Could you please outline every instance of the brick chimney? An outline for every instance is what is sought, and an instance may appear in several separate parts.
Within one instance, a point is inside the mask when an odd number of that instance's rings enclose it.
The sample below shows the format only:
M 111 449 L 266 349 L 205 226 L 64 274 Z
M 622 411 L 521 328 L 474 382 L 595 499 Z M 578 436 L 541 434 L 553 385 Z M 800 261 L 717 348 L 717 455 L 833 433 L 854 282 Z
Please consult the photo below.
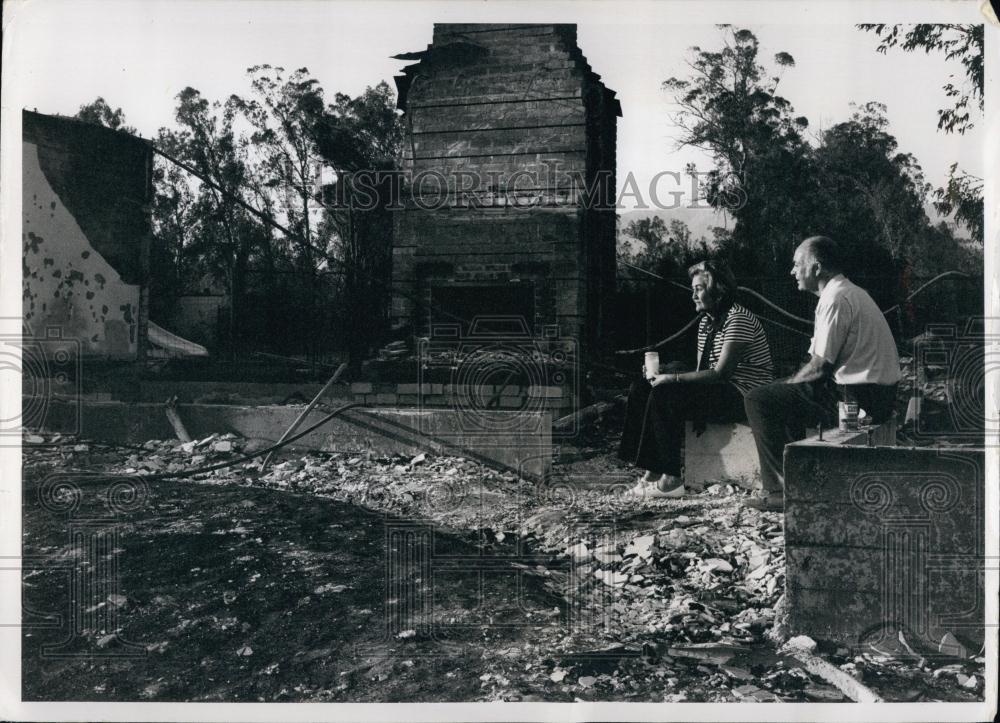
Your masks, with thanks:
M 416 60 L 397 77 L 398 103 L 405 120 L 403 201 L 394 215 L 392 323 L 395 328 L 411 326 L 416 335 L 429 335 L 434 325 L 487 316 L 519 317 L 533 336 L 572 338 L 582 350 L 599 348 L 608 335 L 606 319 L 615 284 L 615 212 L 616 122 L 622 111 L 613 91 L 605 87 L 576 45 L 576 25 L 435 24 L 432 44 L 426 50 L 395 57 Z

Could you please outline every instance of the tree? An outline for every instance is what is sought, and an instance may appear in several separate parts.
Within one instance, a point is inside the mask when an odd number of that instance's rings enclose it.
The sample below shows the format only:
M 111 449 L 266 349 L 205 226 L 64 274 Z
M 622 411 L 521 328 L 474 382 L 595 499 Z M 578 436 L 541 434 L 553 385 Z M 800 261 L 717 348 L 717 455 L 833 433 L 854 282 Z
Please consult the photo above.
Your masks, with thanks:
M 167 321 L 175 308 L 177 299 L 183 293 L 195 261 L 191 253 L 191 245 L 198 232 L 201 220 L 196 212 L 196 198 L 189 175 L 175 164 L 159 156 L 154 156 L 153 179 L 153 238 L 150 254 L 150 316 L 163 322 Z M 177 134 L 161 127 L 155 141 L 155 146 L 172 156 L 181 155 L 181 150 Z
M 395 112 L 394 92 L 383 82 L 354 98 L 338 92 L 314 129 L 318 148 L 324 159 L 335 171 L 337 179 L 326 195 L 326 222 L 335 233 L 332 254 L 342 275 L 341 311 L 343 325 L 349 345 L 352 364 L 359 363 L 387 326 L 392 252 L 392 219 L 389 207 L 396 189 L 398 161 L 403 134 L 401 121 Z
M 983 107 L 984 64 L 983 56 L 984 30 L 983 24 L 917 24 L 909 26 L 878 24 L 858 24 L 858 28 L 867 32 L 873 32 L 880 40 L 877 51 L 884 54 L 891 48 L 898 46 L 907 51 L 922 49 L 926 53 L 937 51 L 943 52 L 947 61 L 958 59 L 964 69 L 965 83 L 959 87 L 953 80 L 943 86 L 946 97 L 954 99 L 952 107 L 939 109 L 938 129 L 949 133 L 955 131 L 962 134 L 976 125 L 970 115 L 970 103 L 977 105 L 981 114 Z
M 805 217 L 810 191 L 815 183 L 808 160 L 810 150 L 802 135 L 809 122 L 803 117 L 795 117 L 791 103 L 776 93 L 782 71 L 795 65 L 792 56 L 782 51 L 773 57 L 777 72 L 772 75 L 758 61 L 759 43 L 752 31 L 722 25 L 723 47 L 718 52 L 692 48 L 693 58 L 688 64 L 692 72 L 687 79 L 669 78 L 662 86 L 672 94 L 679 109 L 672 119 L 680 131 L 679 144 L 701 148 L 712 155 L 715 165 L 702 185 L 705 198 L 712 207 L 729 213 L 736 219 L 732 234 L 726 241 L 731 263 L 747 270 L 766 271 L 785 265 L 790 248 L 803 231 L 797 221 Z
M 234 126 L 236 111 L 233 103 L 208 102 L 195 88 L 187 87 L 178 94 L 175 118 L 181 129 L 173 133 L 172 142 L 180 160 L 192 166 L 201 177 L 211 181 L 199 185 L 193 210 L 200 220 L 196 237 L 191 242 L 190 249 L 205 270 L 225 280 L 230 297 L 229 310 L 229 339 L 231 350 L 236 348 L 237 326 L 246 292 L 247 274 L 250 258 L 258 238 L 257 223 L 239 206 L 248 183 L 249 171 L 245 148 L 240 145 Z
M 305 67 L 297 69 L 286 78 L 284 68 L 258 64 L 246 70 L 251 78 L 252 98 L 246 99 L 233 95 L 228 102 L 245 117 L 253 129 L 249 141 L 257 155 L 259 163 L 257 168 L 263 187 L 275 189 L 285 198 L 284 209 L 288 225 L 298 237 L 298 248 L 307 270 L 314 271 L 317 261 L 313 245 L 323 240 L 317 237 L 317 226 L 313 216 L 318 207 L 313 198 L 318 189 L 322 159 L 316 146 L 314 130 L 324 111 L 323 90 Z
M 134 135 L 138 135 L 135 128 L 127 125 L 124 113 L 121 108 L 113 108 L 100 96 L 90 103 L 81 105 L 75 117 L 83 121 L 121 131 Z
M 666 254 L 665 238 L 667 233 L 667 228 L 663 219 L 659 215 L 648 218 L 632 220 L 626 226 L 624 233 L 639 243 L 637 251 L 630 255 L 636 265 L 651 271 L 658 267 L 660 261 Z
M 634 252 L 630 252 L 627 246 L 623 247 L 622 259 L 629 263 L 664 278 L 681 277 L 686 278 L 686 269 L 695 262 L 709 256 L 709 248 L 704 240 L 694 241 L 689 227 L 680 219 L 671 219 L 668 225 L 660 215 L 630 221 L 622 233 L 638 243 L 638 248 Z
M 968 229 L 972 238 L 981 246 L 984 242 L 984 217 L 983 178 L 972 175 L 959 169 L 957 163 L 953 163 L 950 167 L 947 181 L 945 186 L 935 191 L 935 207 L 939 213 L 946 215 L 954 214 L 955 220 Z
M 306 293 L 303 303 L 314 312 L 326 308 L 330 294 L 322 288 L 320 270 L 324 267 L 332 230 L 322 222 L 322 208 L 317 201 L 324 161 L 316 146 L 315 127 L 325 111 L 323 89 L 305 66 L 287 74 L 284 68 L 264 64 L 247 68 L 253 94 L 249 98 L 232 95 L 228 103 L 248 122 L 251 132 L 244 140 L 255 162 L 255 173 L 248 180 L 248 187 L 270 213 L 280 208 L 284 224 L 292 233 L 287 248 L 301 283 L 294 293 Z M 324 336 L 329 332 L 319 315 L 312 313 L 310 334 L 302 334 L 313 354 L 318 354 Z M 273 296 L 277 291 L 274 269 L 275 258 L 271 253 L 265 260 L 266 291 L 272 302 L 267 305 L 270 310 L 279 301 Z
M 917 160 L 910 154 L 899 151 L 897 139 L 889 133 L 884 104 L 871 102 L 855 108 L 850 120 L 836 124 L 823 133 L 815 155 L 818 172 L 823 181 L 823 192 L 820 198 L 825 232 L 839 240 L 845 247 L 847 258 L 861 262 L 852 271 L 892 279 L 906 266 L 913 267 L 921 262 L 917 250 L 931 226 L 923 207 L 929 190 Z
M 874 33 L 879 39 L 878 52 L 887 54 L 888 48 L 900 46 L 905 52 L 921 49 L 926 53 L 943 52 L 947 61 L 959 60 L 964 72 L 964 83 L 957 84 L 953 74 L 943 88 L 946 97 L 952 99 L 952 105 L 938 110 L 938 130 L 963 134 L 974 127 L 977 121 L 971 116 L 974 105 L 982 115 L 984 104 L 984 26 L 980 24 L 917 24 L 910 26 L 878 24 L 859 24 L 858 29 Z M 983 179 L 963 171 L 954 163 L 950 168 L 947 183 L 935 191 L 935 206 L 939 213 L 947 215 L 954 213 L 956 221 L 967 228 L 975 241 L 982 245 L 984 237 Z

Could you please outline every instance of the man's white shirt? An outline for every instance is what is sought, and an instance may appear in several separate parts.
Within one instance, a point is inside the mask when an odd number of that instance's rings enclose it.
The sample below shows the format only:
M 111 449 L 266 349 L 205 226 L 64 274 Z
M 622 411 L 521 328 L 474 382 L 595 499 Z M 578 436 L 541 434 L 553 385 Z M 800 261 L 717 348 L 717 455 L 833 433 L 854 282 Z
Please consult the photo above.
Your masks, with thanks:
M 815 312 L 815 326 L 809 352 L 824 359 L 834 367 L 834 380 L 841 385 L 866 384 L 896 384 L 901 377 L 896 345 L 884 316 L 869 294 L 839 273 L 829 281 L 821 293 Z

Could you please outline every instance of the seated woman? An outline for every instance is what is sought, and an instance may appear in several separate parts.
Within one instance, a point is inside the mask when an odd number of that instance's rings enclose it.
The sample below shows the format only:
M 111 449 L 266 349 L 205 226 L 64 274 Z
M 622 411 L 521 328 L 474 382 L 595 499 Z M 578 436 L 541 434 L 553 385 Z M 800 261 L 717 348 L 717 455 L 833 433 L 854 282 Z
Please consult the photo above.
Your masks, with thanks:
M 743 396 L 752 389 L 772 381 L 774 377 L 770 352 L 762 325 L 756 317 L 734 299 L 737 285 L 733 274 L 720 262 L 704 261 L 689 268 L 694 306 L 702 316 L 698 328 L 698 366 L 696 371 L 680 372 L 675 363 L 660 368 L 661 373 L 633 383 L 629 395 L 626 419 L 619 451 L 620 458 L 645 470 L 645 474 L 627 494 L 644 497 L 678 497 L 686 493 L 681 478 L 681 452 L 685 421 L 691 420 L 703 428 L 703 422 L 733 422 L 745 420 Z

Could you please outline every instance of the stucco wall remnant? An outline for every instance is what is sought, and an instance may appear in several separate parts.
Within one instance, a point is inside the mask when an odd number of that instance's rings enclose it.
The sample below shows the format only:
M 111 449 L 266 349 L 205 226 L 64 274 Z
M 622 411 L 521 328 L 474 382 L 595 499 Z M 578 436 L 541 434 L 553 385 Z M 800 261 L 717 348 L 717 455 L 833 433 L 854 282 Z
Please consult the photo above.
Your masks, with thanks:
M 23 319 L 30 330 L 60 329 L 62 338 L 76 340 L 81 356 L 115 359 L 135 359 L 139 350 L 143 255 L 149 251 L 143 236 L 149 234 L 149 148 L 141 141 L 121 133 L 75 121 L 25 112 L 22 160 Z

